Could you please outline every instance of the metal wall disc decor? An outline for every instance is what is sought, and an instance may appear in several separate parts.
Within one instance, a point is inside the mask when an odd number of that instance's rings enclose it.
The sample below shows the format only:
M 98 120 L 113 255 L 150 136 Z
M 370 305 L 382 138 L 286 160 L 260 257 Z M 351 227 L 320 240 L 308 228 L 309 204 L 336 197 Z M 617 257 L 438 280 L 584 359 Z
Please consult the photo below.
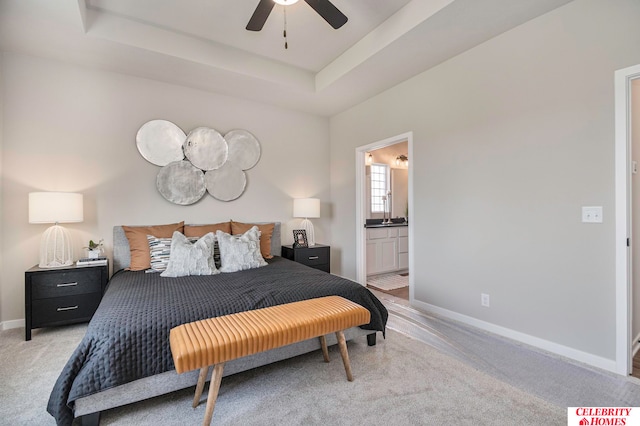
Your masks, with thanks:
M 171 163 L 161 168 L 157 175 L 156 182 L 157 189 L 165 199 L 175 204 L 184 205 L 189 205 L 194 203 L 201 199 L 204 194 L 206 189 L 204 175 L 203 171 L 195 167 L 188 161 L 183 160 Z
M 163 197 L 174 204 L 187 205 L 195 203 L 203 197 L 206 191 L 219 201 L 231 201 L 240 197 L 246 189 L 247 176 L 244 171 L 253 168 L 261 157 L 261 147 L 259 141 L 249 131 L 237 129 L 229 131 L 224 137 L 214 129 L 203 127 L 194 128 L 187 136 L 177 125 L 165 120 L 153 120 L 144 124 L 138 131 L 136 138 L 136 144 L 140 153 L 147 161 L 162 167 L 156 176 L 156 187 Z
M 248 170 L 255 166 L 259 161 L 261 153 L 261 148 L 259 143 L 253 134 L 245 130 L 232 130 L 223 136 L 228 145 L 229 152 L 228 155 L 228 160 L 238 165 L 243 170 Z
M 181 161 L 184 157 L 182 146 L 186 137 L 185 133 L 178 126 L 171 122 L 164 120 L 153 120 L 144 124 L 137 133 L 136 138 L 137 149 L 144 158 L 153 164 L 160 166 L 164 166 L 174 161 Z
M 223 166 L 216 170 L 207 171 L 205 174 L 205 183 L 208 193 L 218 200 L 223 201 L 231 201 L 240 197 L 244 191 L 246 186 L 246 174 L 235 163 L 227 162 Z
M 228 155 L 228 146 L 225 140 L 220 133 L 213 129 L 204 127 L 200 127 L 191 131 L 187 136 L 183 146 L 184 153 L 188 160 L 195 166 L 203 170 L 214 170 L 219 168 L 226 162 Z

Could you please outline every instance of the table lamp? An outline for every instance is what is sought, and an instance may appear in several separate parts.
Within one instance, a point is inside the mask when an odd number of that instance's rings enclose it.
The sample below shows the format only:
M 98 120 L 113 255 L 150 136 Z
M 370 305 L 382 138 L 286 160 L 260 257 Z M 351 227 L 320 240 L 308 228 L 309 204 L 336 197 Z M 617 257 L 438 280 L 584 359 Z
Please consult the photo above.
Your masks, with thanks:
M 40 259 L 39 268 L 53 268 L 73 265 L 73 249 L 69 232 L 57 224 L 83 222 L 83 195 L 78 193 L 52 192 L 34 192 L 29 194 L 29 223 L 35 224 L 40 223 L 54 223 L 54 225 L 48 228 L 42 235 L 40 247 Z
M 314 227 L 309 218 L 320 218 L 320 200 L 316 198 L 304 198 L 302 199 L 294 199 L 293 206 L 293 216 L 297 218 L 304 218 L 301 225 L 306 231 L 308 246 L 314 246 L 315 244 Z

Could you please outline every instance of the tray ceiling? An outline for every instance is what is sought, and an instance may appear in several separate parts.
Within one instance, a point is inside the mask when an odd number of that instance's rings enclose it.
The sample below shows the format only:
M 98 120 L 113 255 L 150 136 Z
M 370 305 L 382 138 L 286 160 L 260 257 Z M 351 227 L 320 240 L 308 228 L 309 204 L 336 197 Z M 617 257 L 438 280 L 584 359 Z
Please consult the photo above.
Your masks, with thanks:
M 284 6 L 276 5 L 261 32 L 249 32 L 245 27 L 259 0 L 0 0 L 0 48 L 5 51 L 23 52 L 245 98 L 325 116 L 333 115 L 516 26 L 569 2 L 563 0 L 331 0 L 350 20 L 341 28 L 335 31 L 303 1 L 287 7 L 288 50 L 283 47 Z

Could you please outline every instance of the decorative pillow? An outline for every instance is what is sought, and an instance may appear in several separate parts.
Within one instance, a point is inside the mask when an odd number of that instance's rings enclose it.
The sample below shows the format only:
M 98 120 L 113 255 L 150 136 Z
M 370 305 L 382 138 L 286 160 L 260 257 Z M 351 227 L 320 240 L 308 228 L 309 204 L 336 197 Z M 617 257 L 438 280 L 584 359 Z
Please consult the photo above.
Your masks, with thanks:
M 254 226 L 241 235 L 231 235 L 218 230 L 216 234 L 219 245 L 222 265 L 220 269 L 221 272 L 233 272 L 261 267 L 267 265 L 260 252 L 260 239 L 258 226 Z
M 131 259 L 129 269 L 133 271 L 146 270 L 150 268 L 150 254 L 147 235 L 150 235 L 161 238 L 168 238 L 172 237 L 174 231 L 182 232 L 184 227 L 184 222 L 174 223 L 175 224 L 148 226 L 122 226 L 129 243 Z
M 201 237 L 210 232 L 215 233 L 219 230 L 232 235 L 231 226 L 231 221 L 227 222 L 223 222 L 214 224 L 198 225 L 184 225 L 184 235 L 188 237 Z
M 150 254 L 150 268 L 149 272 L 161 272 L 166 270 L 169 261 L 172 238 L 158 238 L 151 235 L 147 235 Z
M 263 259 L 269 259 L 273 257 L 271 253 L 271 239 L 275 225 L 274 223 L 262 224 L 253 224 L 237 222 L 231 221 L 231 234 L 235 235 L 239 235 L 244 233 L 254 226 L 257 226 L 260 232 L 260 249 Z
M 163 277 L 178 277 L 194 275 L 212 275 L 220 273 L 215 266 L 213 259 L 213 252 L 215 236 L 211 233 L 206 234 L 193 243 L 185 236 L 179 232 L 174 232 L 171 242 L 171 249 L 169 261 L 166 270 L 160 274 Z

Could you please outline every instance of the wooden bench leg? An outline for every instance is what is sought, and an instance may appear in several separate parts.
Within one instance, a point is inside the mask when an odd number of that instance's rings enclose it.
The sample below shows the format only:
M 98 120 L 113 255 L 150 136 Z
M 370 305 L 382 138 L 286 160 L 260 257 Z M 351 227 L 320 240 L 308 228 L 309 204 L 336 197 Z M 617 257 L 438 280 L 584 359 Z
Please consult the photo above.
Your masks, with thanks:
M 224 363 L 220 363 L 215 365 L 213 371 L 210 383 L 206 406 L 205 417 L 203 422 L 203 426 L 209 426 L 211 422 L 215 405 L 219 390 L 223 373 Z
M 323 335 L 319 337 L 322 349 L 324 360 L 326 363 L 330 362 L 328 350 L 325 336 Z
M 192 407 L 195 408 L 199 405 L 201 396 L 203 391 L 206 380 L 210 367 L 211 366 L 201 367 L 196 388 L 193 402 L 192 403 Z
M 353 377 L 351 369 L 350 364 L 346 342 L 343 331 L 338 331 L 335 333 L 337 338 L 339 347 L 346 373 L 348 381 L 353 381 Z

